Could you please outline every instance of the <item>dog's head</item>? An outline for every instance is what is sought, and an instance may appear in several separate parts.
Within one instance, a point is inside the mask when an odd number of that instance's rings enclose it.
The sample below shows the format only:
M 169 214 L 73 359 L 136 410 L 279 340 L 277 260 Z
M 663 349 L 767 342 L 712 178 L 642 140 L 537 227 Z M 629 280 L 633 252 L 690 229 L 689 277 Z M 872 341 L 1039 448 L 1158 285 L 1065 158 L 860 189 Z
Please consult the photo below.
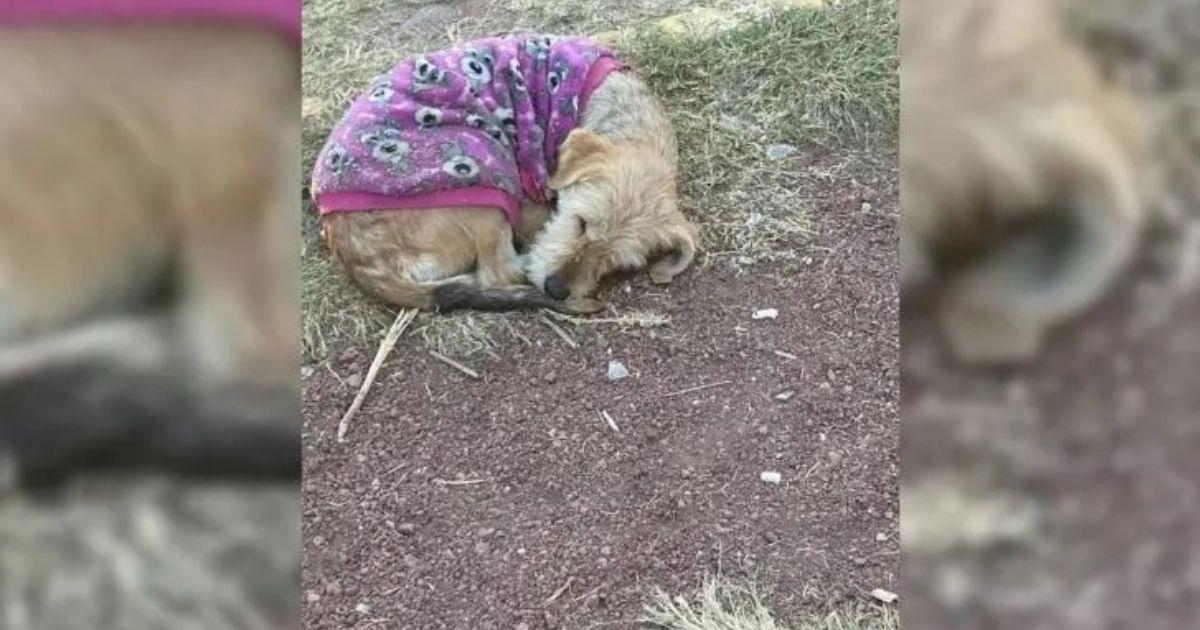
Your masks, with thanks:
M 657 258 L 650 268 L 651 279 L 657 283 L 667 283 L 690 264 L 696 252 L 696 230 L 678 208 L 674 168 L 655 147 L 634 143 L 615 143 L 586 129 L 575 129 L 562 144 L 558 166 L 548 185 L 558 193 L 557 211 L 538 235 L 529 251 L 527 274 L 530 281 L 555 299 L 592 296 L 603 276 L 616 269 L 640 269 Z

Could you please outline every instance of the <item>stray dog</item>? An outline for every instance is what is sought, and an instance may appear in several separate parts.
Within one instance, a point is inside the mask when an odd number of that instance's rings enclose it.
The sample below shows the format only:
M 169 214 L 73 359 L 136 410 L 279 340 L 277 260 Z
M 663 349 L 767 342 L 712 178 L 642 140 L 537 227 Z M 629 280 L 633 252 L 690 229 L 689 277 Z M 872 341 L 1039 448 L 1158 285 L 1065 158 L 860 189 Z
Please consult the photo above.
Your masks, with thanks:
M 650 270 L 652 281 L 665 284 L 689 265 L 696 251 L 696 230 L 677 207 L 677 143 L 663 108 L 647 87 L 604 47 L 583 37 L 513 36 L 477 40 L 451 50 L 411 57 L 374 82 L 333 131 L 314 167 L 312 190 L 328 248 L 360 287 L 394 305 L 437 310 L 546 308 L 579 313 L 599 310 L 593 295 L 602 276 L 616 268 L 640 268 L 661 254 Z M 531 244 L 524 261 L 516 252 L 514 237 Z
M 15 456 L 23 483 L 55 482 L 83 467 L 146 467 L 209 475 L 294 477 L 299 474 L 298 309 L 296 267 L 299 69 L 299 3 L 294 1 L 194 0 L 170 3 L 134 0 L 118 3 L 24 0 L 0 4 L 0 250 L 0 455 Z
M 965 361 L 1009 361 L 1029 359 L 1038 352 L 1048 329 L 1082 312 L 1104 294 L 1135 253 L 1144 215 L 1136 165 L 1144 148 L 1140 123 L 1130 102 L 1103 82 L 1097 70 L 1062 31 L 1052 3 L 1041 0 L 939 2 L 935 0 L 906 0 L 902 14 L 902 95 L 901 180 L 903 200 L 901 262 L 906 288 L 931 278 L 947 280 L 939 308 L 940 322 L 955 355 Z

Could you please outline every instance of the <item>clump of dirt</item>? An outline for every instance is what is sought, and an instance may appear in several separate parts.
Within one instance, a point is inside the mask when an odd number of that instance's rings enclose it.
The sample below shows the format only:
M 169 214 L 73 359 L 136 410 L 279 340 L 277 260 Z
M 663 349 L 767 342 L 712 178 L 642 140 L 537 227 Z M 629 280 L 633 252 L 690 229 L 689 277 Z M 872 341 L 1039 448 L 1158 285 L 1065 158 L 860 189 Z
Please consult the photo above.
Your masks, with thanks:
M 304 378 L 303 582 L 305 627 L 538 628 L 577 628 L 600 622 L 636 622 L 650 587 L 688 592 L 710 573 L 752 579 L 781 620 L 866 597 L 877 586 L 895 591 L 898 577 L 898 368 L 897 179 L 892 155 L 845 170 L 843 179 L 808 181 L 816 236 L 801 245 L 797 261 L 741 268 L 717 255 L 667 288 L 650 286 L 642 276 L 627 279 L 607 296 L 618 310 L 655 310 L 670 316 L 670 326 L 617 332 L 600 325 L 565 326 L 581 347 L 572 350 L 533 313 L 516 325 L 525 339 L 468 360 L 478 381 L 439 362 L 411 340 L 399 343 L 343 444 L 335 439 L 337 421 L 355 393 L 351 385 L 368 365 L 374 348 L 349 346 Z M 819 172 L 847 156 L 793 156 Z M 631 375 L 611 381 L 607 373 L 612 359 L 625 364 Z M 776 308 L 777 318 L 753 319 L 756 309 Z

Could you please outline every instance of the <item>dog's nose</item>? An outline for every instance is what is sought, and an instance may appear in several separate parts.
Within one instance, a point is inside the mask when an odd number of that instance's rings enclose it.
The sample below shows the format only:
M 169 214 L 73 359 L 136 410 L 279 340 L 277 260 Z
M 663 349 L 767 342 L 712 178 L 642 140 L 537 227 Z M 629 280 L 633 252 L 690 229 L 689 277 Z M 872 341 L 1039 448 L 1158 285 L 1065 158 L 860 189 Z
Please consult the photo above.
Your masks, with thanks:
M 559 276 L 555 275 L 551 275 L 546 278 L 544 282 L 544 290 L 547 295 L 556 300 L 564 300 L 569 296 L 569 292 L 565 284 Z

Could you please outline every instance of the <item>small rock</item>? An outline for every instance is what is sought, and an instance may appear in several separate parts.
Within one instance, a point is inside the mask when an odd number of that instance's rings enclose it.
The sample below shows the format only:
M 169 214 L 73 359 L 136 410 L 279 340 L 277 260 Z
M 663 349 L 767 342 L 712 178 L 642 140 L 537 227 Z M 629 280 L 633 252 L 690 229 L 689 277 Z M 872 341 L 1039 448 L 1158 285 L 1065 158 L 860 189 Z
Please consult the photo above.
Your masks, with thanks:
M 490 546 L 487 542 L 483 541 L 479 541 L 474 548 L 475 553 L 481 555 L 488 553 L 490 550 Z
M 796 152 L 796 147 L 786 144 L 773 144 L 765 147 L 765 152 L 768 158 L 772 160 L 779 160 L 789 156 Z
M 778 310 L 773 308 L 769 308 L 765 309 L 756 310 L 752 316 L 752 319 L 756 320 L 765 319 L 770 319 L 775 320 L 778 316 Z
M 781 483 L 782 479 L 781 473 L 774 471 L 764 471 L 760 474 L 760 478 L 764 483 L 777 484 Z
M 887 604 L 893 603 L 898 599 L 898 595 L 885 589 L 877 588 L 871 591 L 872 597 L 881 602 Z
M 364 379 L 364 374 L 356 372 L 347 377 L 346 377 L 345 381 L 348 386 L 356 389 L 362 386 Z
M 320 547 L 324 545 L 325 541 L 324 536 L 318 535 L 313 537 L 312 541 L 314 546 Z
M 301 377 L 305 379 L 310 378 L 314 372 L 314 368 L 310 366 L 302 366 L 300 370 Z
M 878 542 L 885 542 L 888 540 L 888 536 L 885 532 L 881 532 L 876 534 L 875 539 Z
M 370 605 L 364 602 L 360 602 L 355 606 L 355 610 L 358 614 L 365 615 L 370 613 L 371 609 Z
M 872 205 L 867 201 L 862 202 L 860 207 L 860 211 L 864 213 L 868 213 L 872 210 Z
M 557 379 L 557 374 L 552 371 L 544 375 L 543 379 L 546 383 L 551 384 L 555 383 Z
M 775 399 L 782 402 L 785 402 L 791 399 L 795 394 L 794 390 L 785 390 L 775 395 Z
M 613 360 L 609 362 L 607 376 L 609 380 L 620 380 L 628 377 L 630 373 L 627 367 L 620 361 Z
M 530 630 L 530 628 L 529 624 L 523 622 L 516 625 L 515 630 Z
M 307 603 L 314 604 L 320 601 L 321 597 L 319 594 L 314 591 L 310 590 L 306 591 L 305 598 Z
M 477 530 L 477 536 L 480 538 L 486 538 L 494 534 L 496 530 L 494 528 L 482 527 Z
M 414 523 L 408 522 L 397 524 L 396 530 L 400 533 L 406 535 L 411 535 L 415 533 L 416 527 Z
M 599 551 L 601 555 L 605 556 L 609 556 L 611 554 L 612 550 L 610 546 L 602 546 Z

